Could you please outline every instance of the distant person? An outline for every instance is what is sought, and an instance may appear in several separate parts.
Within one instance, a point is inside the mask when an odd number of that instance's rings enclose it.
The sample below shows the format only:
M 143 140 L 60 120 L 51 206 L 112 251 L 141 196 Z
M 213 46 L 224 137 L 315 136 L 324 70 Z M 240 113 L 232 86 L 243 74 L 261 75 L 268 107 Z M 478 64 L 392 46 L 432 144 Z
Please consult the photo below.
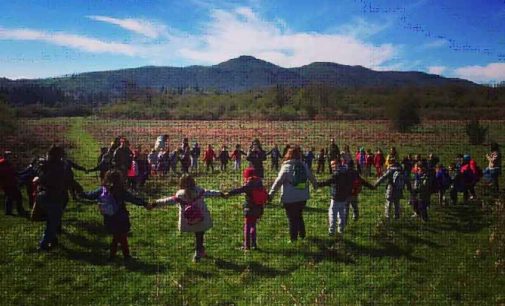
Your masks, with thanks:
M 129 147 L 129 142 L 125 138 L 121 138 L 119 147 L 114 151 L 113 158 L 113 162 L 114 168 L 120 171 L 125 179 L 127 178 L 128 174 L 128 170 L 132 163 L 133 157 L 133 153 Z
M 243 156 L 247 156 L 247 154 L 241 149 L 241 145 L 240 144 L 236 144 L 235 149 L 232 153 L 231 158 L 234 162 L 234 170 L 240 170 L 241 168 L 242 155 Z
M 126 202 L 132 203 L 138 206 L 149 208 L 148 203 L 140 198 L 135 197 L 124 188 L 124 183 L 122 174 L 117 170 L 111 170 L 106 173 L 101 187 L 91 192 L 81 194 L 82 197 L 91 200 L 97 200 L 100 204 L 100 210 L 103 216 L 104 225 L 108 233 L 112 235 L 112 241 L 110 247 L 109 261 L 114 261 L 117 251 L 120 244 L 125 262 L 128 262 L 131 258 L 128 241 L 128 234 L 131 228 L 129 213 L 126 207 Z
M 222 147 L 219 155 L 218 158 L 220 162 L 220 171 L 222 172 L 226 171 L 228 162 L 229 162 L 230 158 L 229 152 L 228 151 L 226 145 L 223 145 Z
M 352 188 L 351 195 L 348 202 L 346 206 L 346 221 L 348 220 L 349 212 L 351 207 L 353 210 L 353 220 L 356 221 L 358 220 L 360 215 L 359 212 L 359 195 L 362 191 L 362 187 L 364 186 L 370 189 L 375 189 L 373 185 L 371 184 L 360 175 L 354 167 L 354 163 L 349 164 L 349 171 L 353 179 L 352 184 Z
M 501 176 L 502 158 L 500 149 L 499 145 L 495 141 L 491 145 L 491 152 L 485 155 L 488 162 L 488 166 L 484 172 L 489 178 L 489 184 L 491 185 L 494 192 L 499 192 L 499 177 Z
M 367 177 L 371 176 L 372 172 L 372 168 L 374 165 L 374 154 L 373 154 L 371 149 L 368 149 L 366 155 L 366 168 L 365 177 Z
M 317 168 L 316 173 L 319 173 L 317 174 L 324 172 L 325 163 L 326 157 L 325 150 L 326 149 L 322 148 L 317 156 Z
M 271 158 L 271 170 L 278 171 L 279 169 L 279 161 L 281 157 L 281 152 L 280 152 L 277 144 L 275 144 L 273 148 L 265 154 L 267 155 L 265 156 L 270 156 Z
M 332 160 L 336 160 L 339 161 L 340 159 L 340 152 L 339 148 L 335 142 L 335 139 L 333 138 L 332 137 L 330 145 L 328 149 L 328 157 L 329 173 L 332 174 L 333 169 L 332 171 L 331 162 Z
M 307 201 L 310 197 L 309 182 L 312 183 L 313 187 L 317 189 L 317 181 L 307 165 L 303 163 L 301 150 L 299 146 L 295 146 L 290 148 L 284 157 L 284 161 L 278 174 L 269 192 L 269 196 L 271 199 L 278 190 L 281 189 L 281 201 L 285 209 L 289 224 L 290 242 L 295 242 L 299 238 L 304 239 L 306 235 L 305 225 L 303 217 L 303 212 Z
M 430 205 L 430 201 L 431 195 L 433 191 L 431 187 L 433 186 L 430 175 L 426 171 L 426 166 L 421 163 L 417 163 L 417 168 L 418 170 L 414 176 L 412 191 L 412 203 L 415 214 L 413 215 L 420 217 L 422 221 L 427 222 L 428 220 L 428 208 Z
M 18 182 L 15 169 L 11 162 L 11 158 L 12 154 L 10 151 L 5 151 L 2 157 L 0 157 L 0 188 L 3 190 L 5 198 L 5 215 L 13 215 L 12 210 L 13 203 L 15 203 L 18 215 L 24 217 L 28 215 L 23 206 L 21 192 L 18 187 Z
M 312 165 L 313 161 L 315 158 L 314 152 L 315 148 L 310 148 L 306 155 L 304 157 L 305 162 L 310 170 L 312 171 Z
M 343 164 L 349 165 L 350 163 L 353 159 L 353 157 L 351 153 L 349 145 L 345 144 L 344 147 L 343 151 L 341 151 L 340 155 L 341 159 L 340 159 Z
M 246 158 L 249 162 L 251 167 L 253 167 L 256 171 L 257 176 L 261 178 L 264 178 L 264 168 L 263 163 L 266 159 L 266 153 L 262 148 L 260 141 L 256 138 L 252 143 L 249 150 L 248 154 Z
M 208 173 L 210 169 L 212 174 L 213 172 L 214 174 L 214 160 L 216 159 L 216 155 L 214 150 L 212 149 L 212 145 L 209 144 L 204 152 L 203 161 L 205 162 L 206 168 L 206 172 Z
M 165 134 L 157 137 L 154 147 L 155 150 L 157 151 L 164 150 L 168 150 L 168 146 L 169 136 L 166 134 Z
M 187 146 L 183 146 L 184 148 L 185 149 L 181 149 L 180 152 L 179 158 L 181 165 L 181 172 L 184 174 L 189 174 L 189 170 L 191 165 L 191 150 L 188 143 L 188 145 Z
M 199 144 L 197 143 L 199 142 L 195 142 L 195 143 L 191 149 L 190 153 L 191 155 L 191 167 L 193 171 L 197 173 L 198 171 L 198 161 L 200 157 L 201 153 L 201 149 Z
M 169 168 L 169 152 L 164 149 L 160 149 L 159 153 L 158 153 L 157 173 L 162 175 L 165 176 L 168 174 Z
M 195 253 L 192 261 L 197 262 L 207 256 L 205 251 L 204 242 L 204 235 L 213 225 L 211 215 L 204 200 L 207 197 L 223 196 L 223 192 L 212 190 L 206 190 L 198 186 L 192 176 L 185 174 L 180 177 L 179 189 L 174 196 L 165 197 L 154 202 L 153 207 L 161 207 L 165 205 L 179 205 L 179 221 L 178 226 L 180 232 L 189 232 L 195 234 Z
M 442 164 L 438 163 L 435 167 L 435 190 L 438 194 L 438 201 L 440 206 L 445 206 L 446 201 L 445 196 L 446 191 L 450 188 L 451 184 L 451 178 L 449 172 Z
M 384 168 L 385 160 L 382 150 L 379 148 L 378 147 L 374 156 L 374 165 L 376 172 L 376 177 L 378 178 L 382 177 Z
M 148 153 L 147 159 L 149 166 L 151 175 L 156 175 L 157 173 L 156 168 L 157 170 L 158 159 L 158 155 L 155 149 L 153 148 L 149 154 Z
M 241 188 L 234 189 L 225 194 L 227 196 L 231 196 L 244 193 L 245 195 L 245 201 L 243 205 L 244 221 L 244 233 L 243 250 L 247 251 L 252 248 L 253 250 L 257 250 L 257 222 L 261 217 L 263 215 L 264 207 L 268 200 L 268 194 L 263 184 L 262 179 L 257 176 L 255 170 L 251 167 L 249 167 L 244 170 L 243 175 L 244 184 Z

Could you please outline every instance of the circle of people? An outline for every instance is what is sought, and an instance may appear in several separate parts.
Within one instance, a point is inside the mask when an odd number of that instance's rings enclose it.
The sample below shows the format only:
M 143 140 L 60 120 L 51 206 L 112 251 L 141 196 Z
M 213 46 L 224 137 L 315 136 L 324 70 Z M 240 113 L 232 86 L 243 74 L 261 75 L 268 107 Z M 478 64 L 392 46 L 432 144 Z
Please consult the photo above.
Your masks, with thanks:
M 395 219 L 400 218 L 400 200 L 404 198 L 404 191 L 408 191 L 408 201 L 413 210 L 413 217 L 418 217 L 424 222 L 428 221 L 428 210 L 432 193 L 437 193 L 439 205 L 457 205 L 458 194 L 462 192 L 464 202 L 476 197 L 475 187 L 481 178 L 495 191 L 499 190 L 498 179 L 501 174 L 501 154 L 498 144 L 492 143 L 490 153 L 486 155 L 489 165 L 483 172 L 469 154 L 458 154 L 453 162 L 446 169 L 435 155 L 430 154 L 427 159 L 409 154 L 400 161 L 396 148 L 392 147 L 386 157 L 379 148 L 374 152 L 359 147 L 353 157 L 347 144 L 341 152 L 334 140 L 315 157 L 313 148 L 305 154 L 298 145 L 287 145 L 282 154 L 276 144 L 268 153 L 263 149 L 259 140 L 255 138 L 246 154 L 238 144 L 230 156 L 225 145 L 218 156 L 209 144 L 203 155 L 207 171 L 214 172 L 213 163 L 216 159 L 221 161 L 221 170 L 225 170 L 229 160 L 234 160 L 234 170 L 240 170 L 243 155 L 250 164 L 243 171 L 243 185 L 227 192 L 204 189 L 197 184 L 189 169 L 197 172 L 200 148 L 197 142 L 191 149 L 188 139 L 184 138 L 182 145 L 171 153 L 168 149 L 168 135 L 158 136 L 153 150 L 142 155 L 139 149 L 131 150 L 127 138 L 117 137 L 108 148 L 102 148 L 97 166 L 92 169 L 86 169 L 67 158 L 63 148 L 55 145 L 50 148 L 45 158 L 34 159 L 28 167 L 20 172 L 16 172 L 11 162 L 12 154 L 6 150 L 0 160 L 0 184 L 5 194 L 5 213 L 11 216 L 14 202 L 20 215 L 28 215 L 23 207 L 19 185 L 26 185 L 32 221 L 46 221 L 44 232 L 39 244 L 39 250 L 47 251 L 58 244 L 58 235 L 61 231 L 61 220 L 71 194 L 74 199 L 80 198 L 97 201 L 106 229 L 112 236 L 109 259 L 114 260 L 119 246 L 126 262 L 131 259 L 127 237 L 131 226 L 126 201 L 150 209 L 179 205 L 179 231 L 195 233 L 195 252 L 193 258 L 195 262 L 205 257 L 204 234 L 213 226 L 211 215 L 204 199 L 208 197 L 228 197 L 244 194 L 243 210 L 244 220 L 242 250 L 257 250 L 257 222 L 263 216 L 265 206 L 280 189 L 281 202 L 288 218 L 290 243 L 306 237 L 303 212 L 310 195 L 310 184 L 315 188 L 330 187 L 331 200 L 328 212 L 328 234 L 341 241 L 351 208 L 355 222 L 359 217 L 359 195 L 363 186 L 372 189 L 382 184 L 386 185 L 384 215 L 389 221 L 392 209 Z M 170 170 L 176 174 L 175 160 L 181 163 L 182 175 L 179 180 L 179 190 L 174 194 L 150 203 L 132 193 L 145 183 L 149 175 L 166 175 Z M 88 172 L 99 171 L 102 184 L 95 190 L 86 193 L 74 177 L 72 169 Z M 267 160 L 267 156 L 271 156 L 271 168 L 279 172 L 269 191 L 263 184 L 264 172 L 263 162 Z M 312 171 L 312 161 L 317 160 L 317 173 L 324 172 L 326 160 L 331 177 L 318 183 Z M 374 167 L 377 180 L 372 184 L 366 180 L 372 173 Z

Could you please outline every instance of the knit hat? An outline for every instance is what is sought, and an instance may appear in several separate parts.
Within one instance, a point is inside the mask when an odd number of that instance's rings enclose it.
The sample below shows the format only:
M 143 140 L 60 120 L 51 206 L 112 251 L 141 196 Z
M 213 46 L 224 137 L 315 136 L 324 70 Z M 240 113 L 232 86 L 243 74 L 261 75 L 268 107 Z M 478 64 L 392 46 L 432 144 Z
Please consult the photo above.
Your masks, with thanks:
M 243 179 L 247 179 L 251 177 L 256 176 L 256 171 L 255 169 L 251 167 L 246 167 L 248 168 L 244 169 L 243 174 Z
M 469 154 L 465 154 L 463 157 L 463 161 L 465 162 L 469 162 L 471 160 L 471 156 Z

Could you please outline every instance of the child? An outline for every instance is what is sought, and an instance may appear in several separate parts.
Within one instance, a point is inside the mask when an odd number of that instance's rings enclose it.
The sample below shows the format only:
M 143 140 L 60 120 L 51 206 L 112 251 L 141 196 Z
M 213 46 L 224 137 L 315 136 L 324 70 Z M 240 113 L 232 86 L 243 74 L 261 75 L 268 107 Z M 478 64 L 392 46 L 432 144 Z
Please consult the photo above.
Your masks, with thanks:
M 349 165 L 350 161 L 354 160 L 353 159 L 351 154 L 349 145 L 344 145 L 344 149 L 341 153 L 340 155 L 341 157 L 342 163 L 344 163 L 347 165 Z
M 375 154 L 374 159 L 374 164 L 376 172 L 376 177 L 379 178 L 382 176 L 383 172 L 383 168 L 385 161 L 383 153 L 381 149 L 379 148 L 378 148 Z
M 198 172 L 198 160 L 200 156 L 201 152 L 201 150 L 199 145 L 196 141 L 195 143 L 190 153 L 191 153 L 191 166 L 193 170 L 193 171 Z
M 244 235 L 243 250 L 247 251 L 252 248 L 253 250 L 257 250 L 257 238 L 256 222 L 261 218 L 264 209 L 263 205 L 265 205 L 268 200 L 268 195 L 264 187 L 261 179 L 256 174 L 254 168 L 248 166 L 243 173 L 244 184 L 242 187 L 232 190 L 225 195 L 230 196 L 245 193 L 246 198 L 243 205 L 244 219 Z
M 156 166 L 158 162 L 158 156 L 155 149 L 153 148 L 151 151 L 151 153 L 149 153 L 147 158 L 150 170 L 150 174 L 152 175 L 156 175 Z
M 183 149 L 180 149 L 180 153 L 179 158 L 181 165 L 181 170 L 183 174 L 185 174 L 189 173 L 189 169 L 191 165 L 191 150 L 188 143 L 188 145 L 183 145 Z
M 386 200 L 385 209 L 385 216 L 388 221 L 390 218 L 390 212 L 391 206 L 394 206 L 394 215 L 395 219 L 400 219 L 400 200 L 403 196 L 403 189 L 405 185 L 409 188 L 405 181 L 409 178 L 404 176 L 403 170 L 395 158 L 390 156 L 388 163 L 390 166 L 382 176 L 378 179 L 374 185 L 375 188 L 383 182 L 387 182 L 387 184 L 385 196 Z
M 312 152 L 316 149 L 312 147 L 307 153 L 305 156 L 305 161 L 307 165 L 307 166 L 312 172 L 312 163 L 315 157 L 314 152 Z
M 374 189 L 374 186 L 360 176 L 359 172 L 354 168 L 354 164 L 352 162 L 349 166 L 349 170 L 351 174 L 354 179 L 352 183 L 352 193 L 346 208 L 346 221 L 348 218 L 350 207 L 352 207 L 353 211 L 353 221 L 357 221 L 359 217 L 359 209 L 358 205 L 359 201 L 359 194 L 362 189 L 362 185 L 370 189 Z
M 177 166 L 178 154 L 178 150 L 173 150 L 172 152 L 168 154 L 168 165 L 169 171 L 171 171 L 173 175 L 177 175 Z
M 451 179 L 450 192 L 451 204 L 456 206 L 458 197 L 458 192 L 464 192 L 464 187 L 463 176 L 459 170 L 456 165 L 456 163 L 451 163 L 449 166 L 449 174 Z
M 435 167 L 435 187 L 438 193 L 439 205 L 444 207 L 445 203 L 445 192 L 450 188 L 451 182 L 451 178 L 448 171 L 447 170 L 442 164 L 438 163 Z
M 231 158 L 234 162 L 234 170 L 240 170 L 241 166 L 241 161 L 242 155 L 244 156 L 248 155 L 243 151 L 241 150 L 241 146 L 240 144 L 236 144 L 235 149 L 232 153 Z
M 134 154 L 131 164 L 131 165 L 128 170 L 127 177 L 127 182 L 128 186 L 131 191 L 137 191 L 137 183 L 139 174 L 138 163 L 138 152 L 137 150 Z
M 371 171 L 372 167 L 374 164 L 374 154 L 373 154 L 371 149 L 369 149 L 367 150 L 366 159 L 366 169 L 365 176 L 367 177 L 371 175 Z
M 415 215 L 419 216 L 423 222 L 428 221 L 428 211 L 427 209 L 430 205 L 430 199 L 432 191 L 431 188 L 432 184 L 430 175 L 427 173 L 427 169 L 422 163 L 418 163 L 417 167 L 418 171 L 414 176 L 414 181 L 412 190 L 411 194 L 412 194 L 411 200 Z
M 81 197 L 92 200 L 98 200 L 101 204 L 100 208 L 107 204 L 113 207 L 109 213 L 102 209 L 104 220 L 104 224 L 108 232 L 113 236 L 110 248 L 109 262 L 114 259 L 117 251 L 118 245 L 120 245 L 125 261 L 131 259 L 129 249 L 127 236 L 131 226 L 128 212 L 126 208 L 125 202 L 129 202 L 139 206 L 143 206 L 149 208 L 148 203 L 141 199 L 134 196 L 126 190 L 125 190 L 121 172 L 117 170 L 110 170 L 105 175 L 101 187 L 94 191 L 86 193 L 82 193 Z
M 226 170 L 228 162 L 230 159 L 229 153 L 226 146 L 224 144 L 220 153 L 218 159 L 219 157 L 220 163 L 220 169 L 222 172 Z
M 204 201 L 204 197 L 223 196 L 221 192 L 213 190 L 205 190 L 197 185 L 192 176 L 188 174 L 181 175 L 179 184 L 180 190 L 176 191 L 176 195 L 156 200 L 152 207 L 160 207 L 164 205 L 170 205 L 179 204 L 179 219 L 178 226 L 180 232 L 190 232 L 195 233 L 195 253 L 193 257 L 193 262 L 198 262 L 202 257 L 206 257 L 204 242 L 204 233 L 213 226 L 211 215 Z
M 164 149 L 160 149 L 158 156 L 157 172 L 165 176 L 167 175 L 169 168 L 169 156 L 168 152 Z
M 331 202 L 328 213 L 329 217 L 329 228 L 328 232 L 329 236 L 335 236 L 335 229 L 337 220 L 338 218 L 337 238 L 341 238 L 345 229 L 347 213 L 346 209 L 348 201 L 352 194 L 352 186 L 355 178 L 353 177 L 354 173 L 349 170 L 344 158 L 341 155 L 340 162 L 336 160 L 332 160 L 330 164 L 333 171 L 332 177 L 325 181 L 318 183 L 318 187 L 331 186 Z
M 325 148 L 322 148 L 319 153 L 317 157 L 317 169 L 316 173 L 318 173 L 318 174 L 324 171 L 325 162 L 326 158 L 325 153 Z
M 206 171 L 208 174 L 210 168 L 213 174 L 214 170 L 214 166 L 213 163 L 216 158 L 216 155 L 210 144 L 207 146 L 207 150 L 204 151 L 204 154 L 203 159 L 206 165 Z
M 272 148 L 268 153 L 267 151 L 266 156 L 271 155 L 271 169 L 277 171 L 279 170 L 279 161 L 281 157 L 281 153 L 280 152 L 277 144 L 275 144 L 274 148 Z
M 357 169 L 359 174 L 363 174 L 363 176 L 366 172 L 366 152 L 364 147 L 360 147 L 359 150 L 359 152 L 357 156 Z

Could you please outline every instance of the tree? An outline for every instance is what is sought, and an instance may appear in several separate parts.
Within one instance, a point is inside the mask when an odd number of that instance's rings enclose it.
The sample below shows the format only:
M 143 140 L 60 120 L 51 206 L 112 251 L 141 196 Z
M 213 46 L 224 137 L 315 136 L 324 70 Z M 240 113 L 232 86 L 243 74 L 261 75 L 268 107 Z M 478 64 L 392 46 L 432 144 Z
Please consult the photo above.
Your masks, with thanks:
M 466 133 L 469 139 L 469 143 L 473 145 L 478 145 L 484 143 L 486 135 L 487 135 L 488 131 L 488 127 L 485 127 L 481 125 L 477 119 L 474 119 L 467 123 L 467 124 L 465 128 Z
M 414 126 L 420 123 L 420 118 L 418 112 L 418 103 L 415 97 L 406 93 L 404 97 L 393 97 L 389 104 L 386 107 L 387 114 L 391 122 L 392 126 L 396 131 L 403 132 L 407 132 Z

